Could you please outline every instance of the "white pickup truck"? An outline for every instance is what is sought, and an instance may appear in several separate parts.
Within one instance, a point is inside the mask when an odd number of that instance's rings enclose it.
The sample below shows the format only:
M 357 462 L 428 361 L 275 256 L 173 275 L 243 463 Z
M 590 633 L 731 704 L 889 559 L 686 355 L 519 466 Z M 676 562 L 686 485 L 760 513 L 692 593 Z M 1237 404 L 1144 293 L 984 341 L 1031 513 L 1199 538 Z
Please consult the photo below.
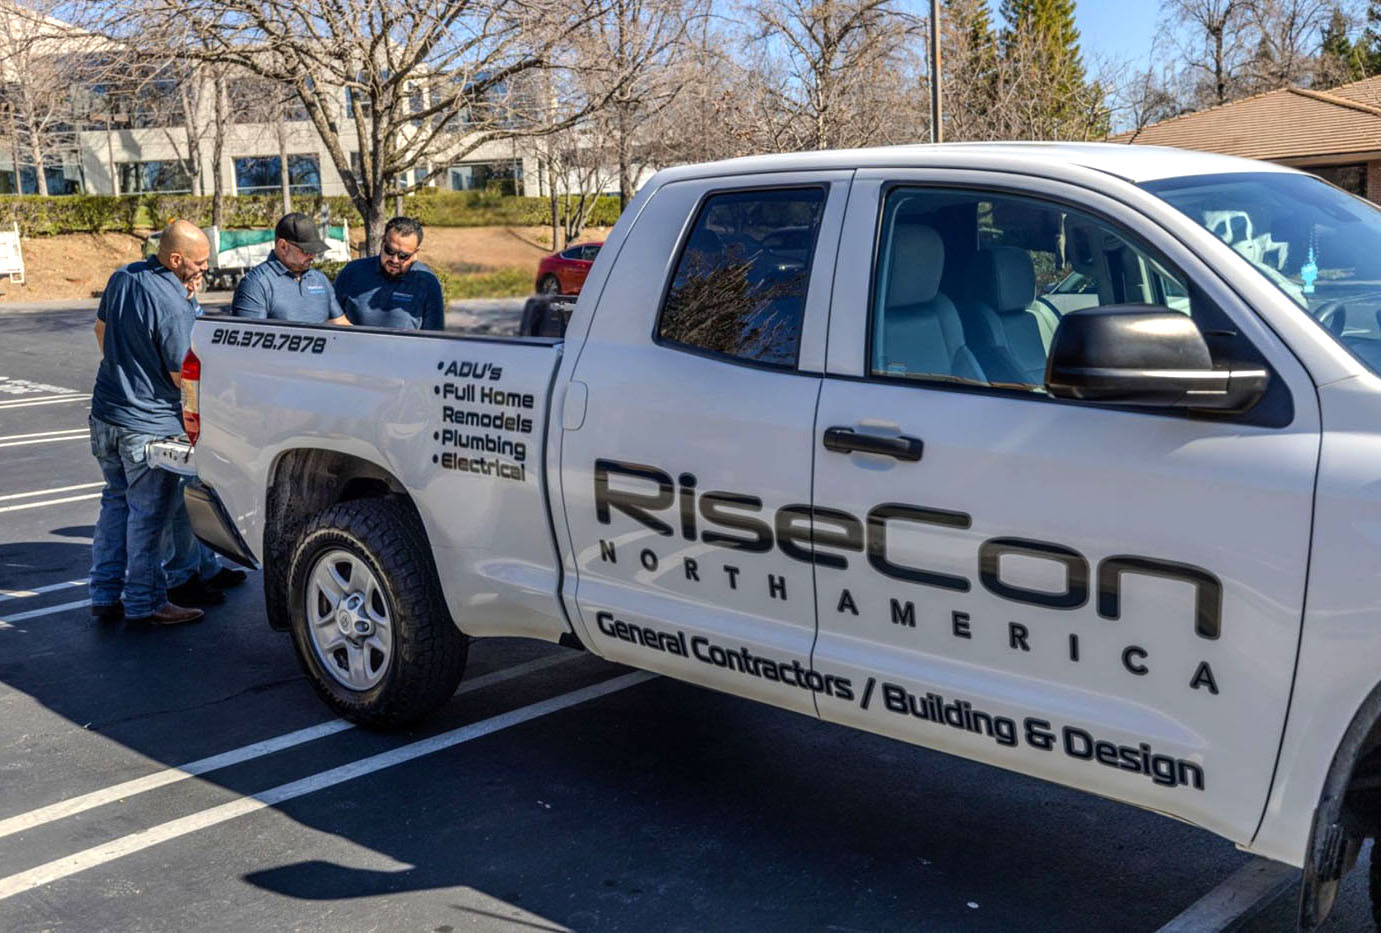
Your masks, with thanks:
M 379 728 L 413 721 L 447 700 L 462 676 L 469 637 L 518 635 L 581 646 L 605 658 L 1096 793 L 1201 825 L 1253 853 L 1305 867 L 1300 926 L 1320 924 L 1362 842 L 1381 826 L 1381 210 L 1316 178 L 1267 164 L 1161 149 L 1096 145 L 993 144 L 912 147 L 755 158 L 662 171 L 632 201 L 596 261 L 561 340 L 480 338 L 205 317 L 196 325 L 183 382 L 191 449 L 166 444 L 162 461 L 197 473 L 188 496 L 198 533 L 224 553 L 263 570 L 270 624 L 288 629 L 317 691 L 342 716 Z

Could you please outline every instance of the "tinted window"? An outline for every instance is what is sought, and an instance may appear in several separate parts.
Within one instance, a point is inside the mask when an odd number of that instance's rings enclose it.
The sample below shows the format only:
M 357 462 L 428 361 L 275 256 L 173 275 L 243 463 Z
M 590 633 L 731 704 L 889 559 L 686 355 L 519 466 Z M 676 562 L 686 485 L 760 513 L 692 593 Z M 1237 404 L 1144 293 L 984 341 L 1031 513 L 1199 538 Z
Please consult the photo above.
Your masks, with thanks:
M 1084 308 L 1115 304 L 1148 304 L 1188 314 L 1194 311 L 1186 284 L 1124 234 L 1097 219 L 1059 204 L 1021 197 L 974 191 L 896 188 L 886 198 L 875 276 L 871 360 L 872 374 L 1040 390 L 1051 340 L 1063 316 Z
M 710 196 L 703 204 L 681 256 L 659 320 L 658 337 L 667 342 L 770 365 L 788 367 L 796 366 L 811 260 L 826 196 L 823 187 L 727 193 Z

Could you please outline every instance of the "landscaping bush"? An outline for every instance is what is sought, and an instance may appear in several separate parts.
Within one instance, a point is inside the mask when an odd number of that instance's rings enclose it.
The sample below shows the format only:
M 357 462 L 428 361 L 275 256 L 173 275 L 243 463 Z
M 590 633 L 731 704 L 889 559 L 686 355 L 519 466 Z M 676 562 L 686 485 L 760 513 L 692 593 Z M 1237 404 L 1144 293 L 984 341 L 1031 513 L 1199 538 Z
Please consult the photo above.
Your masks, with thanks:
M 534 286 L 531 271 L 520 267 L 507 267 L 495 269 L 475 268 L 483 271 L 456 273 L 433 267 L 432 271 L 437 275 L 441 283 L 444 297 L 448 301 L 459 299 L 517 297 L 531 294 Z M 332 282 L 345 265 L 342 261 L 317 262 L 313 267 L 323 272 Z
M 117 231 L 133 234 L 138 227 L 158 230 L 174 219 L 185 219 L 205 227 L 211 223 L 212 197 L 181 194 L 149 194 L 141 195 L 70 195 L 64 196 L 0 195 L 0 226 L 18 222 L 21 234 L 26 237 Z M 446 227 L 503 226 L 543 226 L 550 223 L 550 203 L 546 198 L 505 195 L 496 190 L 444 191 L 429 189 L 404 199 L 403 212 L 429 226 Z M 225 197 L 225 228 L 271 228 L 281 215 L 281 196 L 276 193 Z M 333 224 L 344 220 L 360 232 L 363 220 L 347 196 L 302 195 L 293 197 L 294 208 L 317 218 L 325 204 Z M 588 224 L 592 226 L 612 226 L 619 214 L 617 197 L 600 196 Z
M 97 233 L 110 230 L 132 233 L 140 205 L 138 196 L 77 195 L 60 196 L 9 195 L 0 197 L 0 224 L 7 226 L 17 222 L 22 236 L 45 236 L 75 233 Z

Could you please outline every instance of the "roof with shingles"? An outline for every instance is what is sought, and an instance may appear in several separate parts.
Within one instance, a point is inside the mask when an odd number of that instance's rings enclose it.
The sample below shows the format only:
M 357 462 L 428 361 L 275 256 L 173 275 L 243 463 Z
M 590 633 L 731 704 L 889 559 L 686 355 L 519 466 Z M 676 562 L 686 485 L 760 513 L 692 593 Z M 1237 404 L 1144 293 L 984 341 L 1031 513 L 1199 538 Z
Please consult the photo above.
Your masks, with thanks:
M 1201 111 L 1182 115 L 1133 131 L 1109 137 L 1110 142 L 1170 146 L 1261 159 L 1290 159 L 1381 150 L 1381 75 L 1322 92 L 1295 87 L 1264 93 Z

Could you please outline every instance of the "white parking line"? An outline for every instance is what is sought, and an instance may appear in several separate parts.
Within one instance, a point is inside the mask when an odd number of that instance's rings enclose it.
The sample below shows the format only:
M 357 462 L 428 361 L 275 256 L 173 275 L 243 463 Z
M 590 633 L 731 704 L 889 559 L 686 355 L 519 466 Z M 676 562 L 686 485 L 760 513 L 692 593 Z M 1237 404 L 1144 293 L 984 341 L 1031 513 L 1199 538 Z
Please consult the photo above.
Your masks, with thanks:
M 19 504 L 0 507 L 0 513 L 32 509 L 73 502 L 100 498 L 102 492 L 92 493 L 65 497 L 37 502 Z M 0 446 L 8 446 L 1 443 Z
M 91 396 L 84 394 L 62 394 L 27 398 L 19 398 L 0 401 L 0 410 L 27 407 L 37 405 L 48 405 L 83 400 L 89 400 Z
M 0 620 L 0 629 L 12 628 L 12 624 L 47 615 L 54 614 L 72 609 L 90 606 L 91 599 L 86 599 L 19 613 Z
M 1261 858 L 1255 858 L 1240 868 L 1220 884 L 1158 930 L 1157 933 L 1218 933 L 1265 906 L 1292 882 L 1298 873 L 1297 869 L 1279 862 Z
M 37 587 L 31 590 L 8 590 L 0 589 L 0 602 L 12 599 L 23 598 L 28 598 L 46 593 L 77 586 L 86 586 L 89 578 L 83 578 Z
M 258 742 L 71 798 L 0 821 L 0 838 L 180 781 L 265 756 L 354 728 L 353 724 L 343 719 L 337 719 Z M 548 656 L 465 681 L 455 695 L 468 693 L 586 656 L 572 652 Z
M 88 428 L 67 432 L 46 432 L 42 435 L 19 435 L 8 437 L 0 437 L 0 448 L 24 446 L 83 439 L 89 436 Z
M 53 494 L 94 488 L 104 486 L 104 481 L 93 482 L 45 489 L 28 492 L 0 495 L 0 502 L 27 498 L 31 498 Z
M 0 880 L 0 901 L 157 845 L 281 803 L 519 725 L 556 712 L 643 683 L 657 675 L 641 671 L 630 673 L 413 743 L 319 773 L 137 832 L 10 876 Z
M 0 442 L 37 438 L 52 437 L 62 435 L 89 434 L 89 428 L 70 428 L 66 429 L 2 436 L 0 436 Z

